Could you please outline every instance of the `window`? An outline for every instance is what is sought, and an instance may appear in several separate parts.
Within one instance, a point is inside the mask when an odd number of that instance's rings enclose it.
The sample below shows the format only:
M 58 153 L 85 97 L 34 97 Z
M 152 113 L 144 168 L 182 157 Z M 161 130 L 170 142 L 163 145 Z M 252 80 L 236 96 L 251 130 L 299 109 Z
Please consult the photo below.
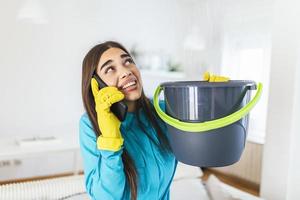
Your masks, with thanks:
M 256 82 L 261 82 L 263 85 L 263 92 L 260 100 L 258 103 L 250 113 L 250 121 L 248 133 L 248 140 L 260 143 L 264 143 L 267 113 L 268 91 L 268 86 L 269 78 L 271 41 L 270 32 L 270 21 L 267 15 L 262 16 L 254 12 L 252 14 L 253 18 L 248 16 L 241 20 L 229 20 L 224 23 L 223 48 L 221 70 L 221 74 L 227 75 L 233 79 L 242 80 L 252 80 Z M 257 91 L 252 91 L 252 97 L 256 92 Z

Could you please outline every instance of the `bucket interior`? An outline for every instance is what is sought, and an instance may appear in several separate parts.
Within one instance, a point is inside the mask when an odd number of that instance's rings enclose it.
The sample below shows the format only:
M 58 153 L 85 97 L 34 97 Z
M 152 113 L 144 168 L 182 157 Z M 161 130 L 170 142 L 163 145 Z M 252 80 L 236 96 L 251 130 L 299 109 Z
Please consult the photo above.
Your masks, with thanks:
M 237 81 L 226 84 L 222 83 L 211 83 L 199 81 L 198 82 L 192 81 L 185 82 L 169 82 L 162 85 L 164 89 L 164 95 L 166 107 L 166 113 L 172 117 L 185 122 L 203 122 L 221 118 L 233 113 L 241 108 L 250 101 L 251 96 L 251 92 L 250 88 L 254 82 L 246 81 Z

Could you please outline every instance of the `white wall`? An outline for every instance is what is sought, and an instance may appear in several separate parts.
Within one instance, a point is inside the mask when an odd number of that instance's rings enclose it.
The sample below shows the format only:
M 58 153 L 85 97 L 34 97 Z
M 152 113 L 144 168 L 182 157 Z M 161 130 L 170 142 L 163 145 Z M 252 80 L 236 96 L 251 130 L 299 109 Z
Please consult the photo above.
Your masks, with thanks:
M 261 191 L 261 195 L 267 199 L 278 200 L 294 200 L 300 198 L 299 185 L 300 187 L 299 161 L 298 157 L 300 152 L 299 148 L 300 144 L 299 135 L 299 81 L 300 77 L 299 72 L 299 61 L 300 57 L 299 50 L 300 45 L 299 30 L 300 7 L 298 2 L 293 0 L 286 1 L 278 0 L 275 5 L 274 10 L 273 32 L 272 39 L 272 52 L 270 80 L 267 127 L 266 142 L 264 148 L 262 178 Z
M 88 1 L 74 0 L 53 1 L 49 0 L 30 0 L 42 8 L 44 18 L 44 22 L 38 19 L 32 20 L 17 19 L 20 9 L 29 1 L 11 0 L 1 0 L 0 11 L 0 45 L 0 90 L 1 94 L 0 103 L 0 136 L 48 134 L 54 133 L 59 134 L 63 133 L 78 134 L 78 121 L 83 109 L 81 98 L 81 63 L 84 56 L 90 48 L 98 42 L 110 39 L 120 40 L 126 47 L 130 48 L 136 43 L 139 49 L 146 51 L 155 51 L 168 54 L 174 57 L 179 56 L 178 52 L 182 45 L 183 38 L 190 23 L 189 11 L 193 1 L 146 1 L 142 2 L 137 0 L 117 1 L 92 0 Z
M 300 50 L 298 47 L 298 60 L 297 64 L 298 68 L 296 70 L 296 77 L 295 85 L 294 110 L 292 114 L 293 118 L 292 124 L 292 130 L 290 154 L 290 159 L 291 167 L 289 168 L 288 183 L 289 186 L 287 192 L 287 199 L 293 200 L 294 199 L 298 199 L 300 196 L 300 192 L 299 188 L 300 184 L 300 161 L 299 157 L 300 149 L 300 122 L 299 124 L 300 116 L 300 103 L 299 105 L 300 99 L 300 69 L 299 71 L 300 63 Z

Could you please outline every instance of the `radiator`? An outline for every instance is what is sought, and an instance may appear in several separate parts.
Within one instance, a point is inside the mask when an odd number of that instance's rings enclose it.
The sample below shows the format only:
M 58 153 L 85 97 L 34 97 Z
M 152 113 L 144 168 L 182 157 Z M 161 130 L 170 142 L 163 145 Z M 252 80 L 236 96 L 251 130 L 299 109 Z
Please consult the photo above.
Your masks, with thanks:
M 248 141 L 245 148 L 240 160 L 236 163 L 230 166 L 214 168 L 210 168 L 216 171 L 218 171 L 224 174 L 232 176 L 255 184 L 260 185 L 261 176 L 262 156 L 263 145 L 255 143 Z
M 36 181 L 32 181 L 17 183 L 2 185 L 0 185 L 0 199 L 7 200 L 57 200 L 70 199 L 75 196 L 82 195 L 80 194 L 85 194 L 87 200 L 88 198 L 86 194 L 84 183 L 84 179 L 83 175 L 75 175 L 77 176 L 72 176 L 56 178 L 42 180 Z M 78 199 L 84 199 L 82 197 Z

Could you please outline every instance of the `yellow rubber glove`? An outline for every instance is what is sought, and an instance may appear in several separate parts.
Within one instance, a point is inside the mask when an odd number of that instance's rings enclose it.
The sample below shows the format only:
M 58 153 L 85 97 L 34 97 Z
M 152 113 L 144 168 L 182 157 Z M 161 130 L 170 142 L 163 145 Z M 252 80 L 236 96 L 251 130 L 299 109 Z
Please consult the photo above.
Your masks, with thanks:
M 205 81 L 212 82 L 228 82 L 230 79 L 227 77 L 214 75 L 209 73 L 210 72 L 205 72 L 203 76 L 203 80 Z
M 102 134 L 97 139 L 97 148 L 103 150 L 118 151 L 121 147 L 124 141 L 120 131 L 120 127 L 121 123 L 119 119 L 111 112 L 110 108 L 112 104 L 121 100 L 125 97 L 124 94 L 115 87 L 111 86 L 105 87 L 99 90 L 98 84 L 96 80 L 92 77 L 91 84 L 92 91 L 95 101 L 95 108 L 97 115 L 97 119 L 100 130 Z

